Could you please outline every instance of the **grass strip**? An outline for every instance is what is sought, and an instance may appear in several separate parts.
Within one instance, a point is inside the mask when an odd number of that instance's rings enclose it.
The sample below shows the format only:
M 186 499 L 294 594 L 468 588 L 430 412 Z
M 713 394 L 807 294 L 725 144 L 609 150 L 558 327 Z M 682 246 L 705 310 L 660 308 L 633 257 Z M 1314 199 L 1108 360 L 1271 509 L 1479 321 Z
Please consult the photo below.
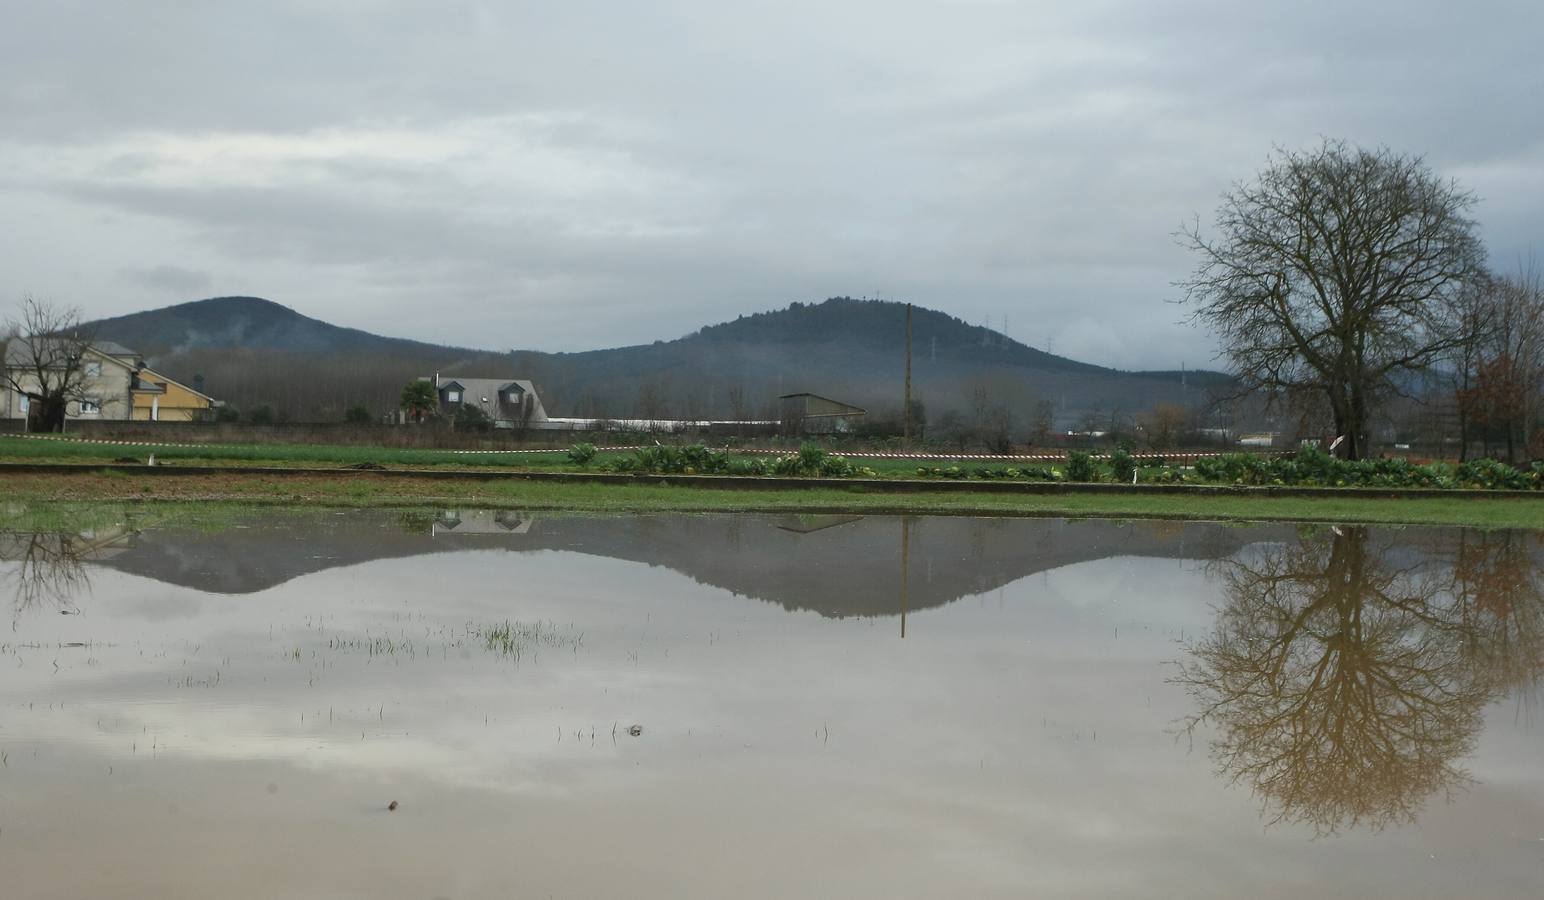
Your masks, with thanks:
M 756 490 L 638 484 L 608 484 L 395 477 L 389 479 L 219 473 L 160 478 L 117 472 L 88 471 L 0 477 L 0 516 L 32 515 L 51 504 L 191 502 L 328 507 L 411 507 L 440 506 L 610 512 L 791 512 L 875 514 L 894 513 L 1185 519 L 1196 520 L 1458 525 L 1485 528 L 1544 528 L 1544 502 L 1525 498 L 1424 497 L 1373 499 L 1365 498 L 1147 494 L 992 494 L 968 492 L 920 492 L 894 494 L 857 491 L 835 482 L 830 488 Z

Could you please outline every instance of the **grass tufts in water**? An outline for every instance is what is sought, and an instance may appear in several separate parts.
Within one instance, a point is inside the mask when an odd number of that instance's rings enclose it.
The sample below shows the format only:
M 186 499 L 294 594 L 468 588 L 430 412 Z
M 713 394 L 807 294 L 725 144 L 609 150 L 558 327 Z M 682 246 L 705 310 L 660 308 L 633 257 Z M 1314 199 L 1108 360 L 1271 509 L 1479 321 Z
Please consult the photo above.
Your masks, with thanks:
M 562 648 L 576 650 L 582 645 L 583 634 L 550 622 L 527 623 L 505 620 L 482 629 L 478 634 L 488 650 L 502 657 L 519 660 L 527 649 L 544 648 Z

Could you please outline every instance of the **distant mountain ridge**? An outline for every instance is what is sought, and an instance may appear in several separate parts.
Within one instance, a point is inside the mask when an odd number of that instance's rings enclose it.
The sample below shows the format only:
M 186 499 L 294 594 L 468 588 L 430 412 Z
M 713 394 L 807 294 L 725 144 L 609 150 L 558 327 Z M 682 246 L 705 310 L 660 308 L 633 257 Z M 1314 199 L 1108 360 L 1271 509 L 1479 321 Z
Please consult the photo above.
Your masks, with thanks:
M 799 391 L 823 393 L 876 410 L 899 407 L 904 364 L 905 303 L 840 297 L 737 318 L 664 342 L 559 354 L 525 350 L 502 353 L 382 336 L 313 319 L 275 302 L 255 297 L 218 297 L 91 322 L 98 335 L 132 347 L 177 378 L 203 374 L 210 391 L 244 409 L 267 403 L 297 419 L 326 419 L 359 402 L 378 414 L 392 409 L 406 379 L 435 372 L 532 378 L 552 415 L 684 417 L 768 416 L 778 394 Z M 913 393 L 935 412 L 989 401 L 1024 409 L 1043 399 L 1054 404 L 1059 421 L 1114 407 L 1133 413 L 1160 401 L 1189 402 L 1227 378 L 1217 372 L 1127 372 L 1052 355 L 933 309 L 913 309 Z
M 257 297 L 229 296 L 188 302 L 159 309 L 99 320 L 90 325 L 97 333 L 149 355 L 163 355 L 193 349 L 217 347 L 240 347 L 292 351 L 338 353 L 439 353 L 456 349 L 425 342 L 379 336 L 362 330 L 339 326 L 306 316 L 276 302 Z
M 905 304 L 889 301 L 855 299 L 842 297 L 815 304 L 794 303 L 785 309 L 759 313 L 700 329 L 693 337 L 715 342 L 763 344 L 788 343 L 838 343 L 846 347 L 861 347 L 894 356 L 903 353 Z M 1107 373 L 1115 370 L 1062 357 L 1024 345 L 986 327 L 974 325 L 944 313 L 926 308 L 913 308 L 913 358 L 935 360 L 941 349 L 946 358 L 969 358 L 1050 371 Z M 894 330 L 898 319 L 902 324 L 899 340 Z

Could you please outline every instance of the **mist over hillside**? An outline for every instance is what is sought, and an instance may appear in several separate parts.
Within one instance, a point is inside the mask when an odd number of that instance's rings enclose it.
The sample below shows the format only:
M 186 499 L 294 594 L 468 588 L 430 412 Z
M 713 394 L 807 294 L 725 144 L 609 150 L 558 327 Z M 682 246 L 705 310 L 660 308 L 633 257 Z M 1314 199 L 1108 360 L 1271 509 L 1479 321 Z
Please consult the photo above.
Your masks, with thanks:
M 312 319 L 275 302 L 253 297 L 221 297 L 92 322 L 98 335 L 135 348 L 170 376 L 187 382 L 200 374 L 209 393 L 243 410 L 266 404 L 294 420 L 333 420 L 351 405 L 363 404 L 379 415 L 395 408 L 402 385 L 413 377 L 436 373 L 533 379 L 552 415 L 675 417 L 772 417 L 779 394 L 806 390 L 861 405 L 877 416 L 900 410 L 904 374 L 905 304 L 889 301 L 835 298 L 717 323 L 675 340 L 565 354 L 519 349 L 497 352 L 381 336 Z M 1136 413 L 1163 401 L 1193 405 L 1227 378 L 1212 372 L 1126 372 L 1049 354 L 937 311 L 917 308 L 913 312 L 913 391 L 932 419 L 950 410 L 999 406 L 1021 419 L 1044 402 L 1061 425 L 1112 412 Z

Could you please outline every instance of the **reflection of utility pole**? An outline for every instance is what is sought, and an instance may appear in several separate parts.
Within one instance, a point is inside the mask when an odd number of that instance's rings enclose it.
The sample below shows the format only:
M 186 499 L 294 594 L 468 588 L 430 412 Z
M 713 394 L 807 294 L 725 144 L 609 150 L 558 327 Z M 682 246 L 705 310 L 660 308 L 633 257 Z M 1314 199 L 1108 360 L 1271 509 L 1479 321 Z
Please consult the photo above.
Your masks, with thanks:
M 903 439 L 906 446 L 910 446 L 912 435 L 912 311 L 912 303 L 907 303 L 905 325 L 905 373 L 904 396 L 904 430 Z
M 906 621 L 908 605 L 909 569 L 909 517 L 903 516 L 901 520 L 901 538 L 902 542 L 901 557 L 901 637 L 903 640 L 906 635 Z

